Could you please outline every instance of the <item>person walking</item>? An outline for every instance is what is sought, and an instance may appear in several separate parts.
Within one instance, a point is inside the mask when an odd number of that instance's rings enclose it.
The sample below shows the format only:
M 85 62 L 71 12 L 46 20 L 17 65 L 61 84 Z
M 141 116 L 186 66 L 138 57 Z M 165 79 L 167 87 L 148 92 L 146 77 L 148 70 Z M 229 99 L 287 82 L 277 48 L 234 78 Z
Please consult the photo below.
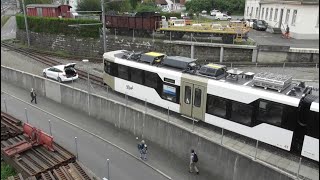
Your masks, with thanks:
M 289 35 L 290 29 L 288 25 L 287 26 L 285 32 L 285 38 L 289 39 Z
M 196 165 L 196 164 L 198 161 L 198 157 L 195 151 L 192 149 L 191 152 L 190 158 L 190 162 L 189 169 L 190 167 L 189 172 L 192 173 L 193 173 L 193 170 L 195 170 L 196 174 L 199 174 L 199 171 Z
M 32 87 L 30 94 L 32 99 L 31 100 L 31 104 L 34 100 L 36 105 L 37 103 L 36 96 L 37 96 L 35 91 Z
M 147 160 L 147 153 L 148 149 L 147 151 L 147 146 L 144 140 L 142 140 L 141 143 L 138 144 L 138 149 L 140 154 L 140 158 L 144 160 Z

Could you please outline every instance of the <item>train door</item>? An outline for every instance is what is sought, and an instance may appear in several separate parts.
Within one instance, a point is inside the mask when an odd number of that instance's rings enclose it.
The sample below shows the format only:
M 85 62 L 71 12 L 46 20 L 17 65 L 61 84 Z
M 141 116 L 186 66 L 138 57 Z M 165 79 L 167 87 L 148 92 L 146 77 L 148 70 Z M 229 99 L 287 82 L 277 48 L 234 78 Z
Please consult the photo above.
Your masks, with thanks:
M 197 120 L 204 120 L 205 108 L 206 102 L 206 98 L 205 94 L 207 89 L 203 86 L 182 81 L 181 86 L 182 84 L 181 92 L 181 96 L 180 100 L 181 108 L 180 110 L 181 114 L 190 118 L 193 118 Z

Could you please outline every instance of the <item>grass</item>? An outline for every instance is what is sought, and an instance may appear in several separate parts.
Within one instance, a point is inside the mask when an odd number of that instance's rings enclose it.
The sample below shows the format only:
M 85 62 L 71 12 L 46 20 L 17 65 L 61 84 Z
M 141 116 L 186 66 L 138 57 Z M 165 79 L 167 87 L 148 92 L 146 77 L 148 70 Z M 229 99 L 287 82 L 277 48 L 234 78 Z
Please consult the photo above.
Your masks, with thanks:
M 4 162 L 1 162 L 1 180 L 4 180 L 11 176 L 17 175 L 16 174 L 16 173 L 14 169 L 12 169 L 14 168 Z
M 11 16 L 7 16 L 5 15 L 1 17 L 1 29 L 7 21 L 8 21 Z

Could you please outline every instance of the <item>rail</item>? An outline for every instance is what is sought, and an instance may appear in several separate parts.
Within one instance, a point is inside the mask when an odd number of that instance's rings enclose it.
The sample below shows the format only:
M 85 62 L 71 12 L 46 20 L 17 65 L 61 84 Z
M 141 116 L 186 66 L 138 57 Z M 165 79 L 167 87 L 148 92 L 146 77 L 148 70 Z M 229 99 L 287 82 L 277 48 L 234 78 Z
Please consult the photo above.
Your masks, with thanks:
M 15 156 L 11 158 L 4 153 L 2 153 L 2 156 L 7 163 L 11 164 L 19 173 L 18 175 L 9 177 L 8 180 L 33 180 L 40 179 L 45 180 L 58 179 L 81 180 L 89 180 L 91 179 L 87 174 L 75 160 L 75 156 L 56 143 L 53 144 L 55 152 L 48 151 L 43 145 L 31 147 L 33 148 L 24 149 Z M 18 133 L 13 134 L 5 140 L 1 140 L 1 151 L 3 151 L 7 148 L 28 140 L 26 136 L 22 135 L 22 130 L 21 121 L 4 112 L 1 112 L 1 125 L 4 125 L 9 128 L 16 131 Z M 1 137 L 2 139 L 3 132 L 7 130 L 1 127 Z
M 44 54 L 40 54 L 39 52 L 33 50 L 16 47 L 15 46 L 8 43 L 1 42 L 1 47 L 4 47 L 10 50 L 20 53 L 29 57 L 33 59 L 49 66 L 53 66 L 61 64 L 60 62 L 55 60 L 48 57 L 45 57 Z M 101 77 L 91 74 L 90 73 L 90 78 L 91 82 L 98 85 L 102 85 L 103 84 L 103 80 Z M 87 79 L 87 72 L 80 70 L 76 68 L 79 78 L 83 79 Z

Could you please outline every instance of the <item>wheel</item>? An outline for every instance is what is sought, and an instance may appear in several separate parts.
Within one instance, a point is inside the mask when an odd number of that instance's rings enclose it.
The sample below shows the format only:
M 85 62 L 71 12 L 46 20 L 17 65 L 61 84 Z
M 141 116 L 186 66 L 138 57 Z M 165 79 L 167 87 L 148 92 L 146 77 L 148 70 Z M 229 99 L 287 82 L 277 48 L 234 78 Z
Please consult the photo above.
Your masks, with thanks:
M 58 82 L 60 82 L 61 84 L 62 81 L 60 77 L 57 78 Z
M 46 79 L 47 77 L 47 76 L 45 72 L 43 72 L 43 75 Z
M 220 18 L 216 19 L 219 21 L 220 21 Z

